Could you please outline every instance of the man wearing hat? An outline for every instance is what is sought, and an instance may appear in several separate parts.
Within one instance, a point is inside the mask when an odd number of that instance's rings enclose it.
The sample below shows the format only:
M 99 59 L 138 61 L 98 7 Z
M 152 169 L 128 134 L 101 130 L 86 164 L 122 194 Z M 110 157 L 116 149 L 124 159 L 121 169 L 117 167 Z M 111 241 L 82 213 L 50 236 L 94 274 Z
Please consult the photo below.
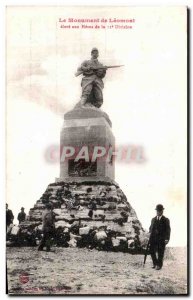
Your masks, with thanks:
M 43 236 L 38 248 L 38 251 L 43 251 L 43 248 L 46 247 L 46 251 L 50 251 L 51 243 L 51 239 L 54 234 L 55 226 L 55 215 L 53 211 L 53 208 L 51 203 L 47 203 L 46 206 L 45 210 L 42 215 L 42 222 L 43 220 L 42 230 Z
M 81 102 L 81 106 L 85 106 L 86 103 L 90 103 L 98 108 L 102 105 L 103 101 L 103 96 L 102 89 L 104 88 L 104 84 L 103 83 L 102 78 L 104 78 L 106 74 L 106 69 L 98 60 L 99 52 L 97 48 L 93 48 L 91 51 L 91 59 L 89 60 L 85 60 L 78 69 L 77 72 L 82 72 L 84 77 L 82 79 L 81 83 L 82 91 Z M 99 68 L 102 67 L 101 69 Z
M 6 229 L 7 231 L 10 225 L 11 223 L 12 225 L 14 218 L 14 214 L 13 216 L 12 210 L 8 209 L 8 205 L 6 202 Z
M 163 214 L 164 208 L 162 204 L 158 204 L 156 207 L 157 215 L 152 219 L 151 224 L 149 231 L 150 231 L 150 252 L 153 263 L 153 268 L 157 269 L 155 270 L 159 270 L 162 268 L 163 264 L 164 253 L 166 244 L 168 244 L 170 237 L 170 230 L 171 232 L 170 226 L 170 222 L 168 218 L 166 218 Z
M 17 218 L 19 222 L 19 224 L 24 221 L 25 221 L 26 217 L 26 213 L 24 211 L 24 207 L 22 207 L 21 210 L 21 212 L 19 213 Z

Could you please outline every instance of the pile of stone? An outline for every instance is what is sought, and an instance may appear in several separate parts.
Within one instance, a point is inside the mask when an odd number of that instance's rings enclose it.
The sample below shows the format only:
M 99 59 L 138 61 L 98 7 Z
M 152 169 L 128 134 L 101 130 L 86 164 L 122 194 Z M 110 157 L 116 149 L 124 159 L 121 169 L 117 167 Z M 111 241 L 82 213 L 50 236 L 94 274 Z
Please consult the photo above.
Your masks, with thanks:
M 99 250 L 112 251 L 120 251 L 132 253 L 143 253 L 147 243 L 148 237 L 137 217 L 135 212 L 127 200 L 125 195 L 116 183 L 108 182 L 59 182 L 50 184 L 42 196 L 30 210 L 27 220 L 18 226 L 12 226 L 7 235 L 8 245 L 21 246 L 34 246 L 39 244 L 42 234 L 42 214 L 46 203 L 52 203 L 55 215 L 55 235 L 53 238 L 53 245 L 61 247 L 86 247 L 90 249 L 95 248 Z

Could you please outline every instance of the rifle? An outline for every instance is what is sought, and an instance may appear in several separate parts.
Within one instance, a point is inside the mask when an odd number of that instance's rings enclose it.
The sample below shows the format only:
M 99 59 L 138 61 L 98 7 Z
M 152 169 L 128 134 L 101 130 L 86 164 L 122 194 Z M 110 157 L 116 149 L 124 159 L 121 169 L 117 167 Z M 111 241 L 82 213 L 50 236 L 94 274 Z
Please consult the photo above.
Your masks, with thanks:
M 149 250 L 150 245 L 151 233 L 150 235 L 147 246 L 145 252 L 144 258 L 143 267 L 145 266 L 146 260 Z
M 105 69 L 105 70 L 111 68 L 116 68 L 124 66 L 125 65 L 115 65 L 111 66 L 107 66 L 95 67 L 91 67 L 90 70 L 94 70 Z M 75 74 L 76 77 L 82 74 L 83 73 L 85 72 L 81 70 L 79 72 L 78 70 Z

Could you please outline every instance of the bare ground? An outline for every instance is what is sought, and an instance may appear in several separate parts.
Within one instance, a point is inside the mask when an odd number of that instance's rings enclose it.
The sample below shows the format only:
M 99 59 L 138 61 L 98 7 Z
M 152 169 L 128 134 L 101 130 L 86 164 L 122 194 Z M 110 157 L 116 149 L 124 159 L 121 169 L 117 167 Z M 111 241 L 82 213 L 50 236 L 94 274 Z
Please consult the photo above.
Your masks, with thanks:
M 53 248 L 54 252 L 38 252 L 36 247 L 14 248 L 7 248 L 7 260 L 8 282 L 9 294 L 73 294 L 77 295 L 88 294 L 123 294 L 127 295 L 132 294 L 187 294 L 187 277 L 186 248 L 167 248 L 164 263 L 162 270 L 158 271 L 151 268 L 152 264 L 149 255 L 143 269 L 143 255 L 132 255 L 124 253 L 108 252 L 93 250 L 73 248 Z

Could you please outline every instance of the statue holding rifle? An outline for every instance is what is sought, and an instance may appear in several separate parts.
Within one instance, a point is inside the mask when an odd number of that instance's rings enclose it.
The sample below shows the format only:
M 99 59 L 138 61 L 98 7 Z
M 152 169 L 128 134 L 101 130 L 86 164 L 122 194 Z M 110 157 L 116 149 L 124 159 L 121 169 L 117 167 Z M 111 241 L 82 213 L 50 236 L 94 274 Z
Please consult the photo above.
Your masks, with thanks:
M 119 67 L 122 65 L 116 66 L 105 66 L 101 64 L 98 60 L 99 52 L 97 48 L 93 48 L 91 52 L 91 59 L 89 60 L 85 60 L 78 69 L 76 74 L 74 75 L 77 76 L 83 74 L 83 77 L 81 83 L 82 91 L 81 100 L 80 102 L 82 107 L 90 105 L 100 108 L 103 102 L 103 95 L 102 91 L 104 87 L 104 84 L 102 80 L 105 76 L 106 74 L 106 70 L 109 68 L 114 68 Z

